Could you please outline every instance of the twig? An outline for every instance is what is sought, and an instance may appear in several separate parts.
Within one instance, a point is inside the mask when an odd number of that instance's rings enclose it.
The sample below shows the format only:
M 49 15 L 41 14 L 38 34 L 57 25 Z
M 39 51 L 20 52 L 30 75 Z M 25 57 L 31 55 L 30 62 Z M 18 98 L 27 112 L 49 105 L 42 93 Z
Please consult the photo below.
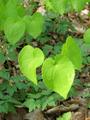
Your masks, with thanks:
M 79 109 L 79 105 L 77 104 L 73 104 L 68 107 L 63 105 L 62 105 L 52 108 L 46 111 L 45 114 L 49 115 L 54 114 L 58 112 L 59 114 L 62 113 L 70 111 L 77 111 L 75 110 Z

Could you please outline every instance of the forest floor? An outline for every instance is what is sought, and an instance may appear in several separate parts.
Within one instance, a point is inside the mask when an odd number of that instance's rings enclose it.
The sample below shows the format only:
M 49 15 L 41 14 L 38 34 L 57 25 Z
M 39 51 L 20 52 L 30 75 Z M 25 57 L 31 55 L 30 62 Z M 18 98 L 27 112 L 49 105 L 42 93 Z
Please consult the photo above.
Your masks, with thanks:
M 8 113 L 8 114 L 4 116 L 6 118 L 3 118 L 3 114 L 0 115 L 0 120 L 56 120 L 56 118 L 66 112 L 71 112 L 72 114 L 72 120 L 90 120 L 90 64 L 88 64 L 84 66 L 82 71 L 77 75 L 81 82 L 81 83 L 75 86 L 78 93 L 79 94 L 74 97 L 71 97 L 64 101 L 60 101 L 57 105 L 57 106 L 50 108 L 45 109 L 47 110 L 41 111 L 40 109 L 36 109 L 35 111 L 28 113 L 26 108 L 17 108 L 17 112 L 16 114 L 12 113 Z M 70 13 L 68 14 L 68 18 L 73 24 L 76 28 L 77 32 L 72 33 L 73 36 L 77 37 L 81 37 L 85 31 L 86 28 L 90 27 L 90 17 L 87 16 L 87 9 L 86 9 L 82 12 L 81 16 L 76 14 L 72 14 Z M 85 12 L 86 11 L 86 14 Z

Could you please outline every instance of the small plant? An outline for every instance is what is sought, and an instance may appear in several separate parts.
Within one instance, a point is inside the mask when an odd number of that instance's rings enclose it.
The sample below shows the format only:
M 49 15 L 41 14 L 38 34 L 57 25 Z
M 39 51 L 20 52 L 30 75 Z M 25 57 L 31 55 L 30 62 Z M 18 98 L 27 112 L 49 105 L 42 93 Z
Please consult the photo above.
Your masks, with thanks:
M 0 105 L 6 102 L 5 107 L 8 108 L 10 107 L 6 104 L 8 103 L 12 104 L 12 98 L 16 92 L 20 89 L 21 89 L 25 88 L 24 93 L 28 91 L 26 88 L 28 88 L 28 81 L 27 84 L 23 84 L 27 79 L 32 82 L 36 85 L 38 85 L 37 74 L 37 69 L 41 69 L 40 70 L 42 74 L 41 77 L 48 88 L 49 89 L 56 92 L 60 95 L 65 99 L 66 99 L 69 92 L 73 83 L 75 76 L 75 70 L 81 71 L 83 60 L 82 50 L 74 38 L 68 35 L 67 40 L 63 43 L 62 48 L 60 45 L 60 53 L 58 48 L 58 51 L 57 49 L 47 45 L 43 47 L 46 49 L 51 49 L 49 50 L 55 49 L 56 51 L 53 55 L 47 58 L 45 56 L 43 52 L 40 48 L 36 47 L 35 48 L 30 45 L 30 40 L 28 45 L 20 44 L 25 38 L 28 38 L 36 40 L 37 37 L 37 43 L 39 42 L 40 36 L 41 38 L 41 43 L 47 42 L 46 38 L 51 39 L 48 37 L 44 37 L 46 36 L 42 34 L 46 34 L 49 32 L 45 30 L 45 25 L 47 25 L 49 29 L 51 29 L 49 25 L 45 23 L 50 20 L 48 16 L 48 13 L 54 13 L 52 19 L 53 19 L 57 16 L 63 15 L 65 13 L 72 11 L 80 12 L 84 7 L 87 2 L 90 2 L 90 0 L 69 0 L 71 1 L 63 0 L 45 0 L 41 3 L 35 2 L 31 0 L 29 1 L 31 4 L 28 3 L 28 6 L 25 6 L 23 1 L 21 0 L 0 0 L 0 29 L 4 34 L 4 39 L 6 43 L 6 46 L 8 46 L 8 51 L 5 58 L 5 55 L 0 50 L 0 61 L 3 65 L 5 61 L 5 60 L 9 59 L 9 60 L 13 59 L 14 60 L 16 58 L 17 54 L 15 51 L 14 56 L 11 55 L 12 51 L 19 45 L 21 45 L 21 46 L 18 51 L 20 51 L 18 58 L 19 67 L 24 76 L 26 77 L 23 82 L 20 83 L 20 82 L 23 78 L 19 79 L 19 83 L 18 81 L 16 78 L 11 77 L 6 69 L 0 71 L 0 77 L 4 78 L 5 80 L 2 86 L 1 87 L 1 91 L 8 91 L 9 96 L 5 98 L 3 98 L 1 103 Z M 55 105 L 55 101 L 54 101 L 52 96 L 47 100 L 43 106 L 43 97 L 42 96 L 43 92 L 41 92 L 40 96 L 36 98 L 33 98 L 34 94 L 30 95 L 24 103 L 23 105 L 27 107 L 29 106 L 29 111 L 30 111 L 36 108 L 34 107 L 40 108 L 41 106 L 43 110 L 47 105 L 47 104 L 51 105 Z M 83 38 L 83 42 L 85 42 L 85 44 L 90 44 L 90 29 L 88 29 L 85 33 Z M 40 4 L 41 4 L 45 7 L 46 13 L 43 15 L 37 10 Z M 14 83 L 10 83 L 9 79 L 10 80 L 14 79 Z M 7 87 L 4 88 L 4 83 L 7 84 Z M 7 112 L 8 110 L 7 108 L 6 111 L 2 110 L 0 111 L 4 112 Z M 48 57 L 48 54 L 46 50 L 45 52 Z M 59 32 L 60 28 L 58 28 L 57 32 Z M 3 93 L 3 95 L 1 94 L 2 96 L 8 93 Z M 18 103 L 18 100 L 13 102 Z M 40 106 L 40 102 L 42 102 L 42 105 Z M 8 84 L 12 85 L 8 87 Z M 70 23 L 65 23 L 66 25 Z M 45 101 L 47 97 L 46 98 L 44 98 Z M 26 96 L 25 94 L 24 99 Z M 7 98 L 10 97 L 10 99 Z M 24 46 L 23 48 L 21 47 Z M 53 20 L 52 21 L 53 24 Z
M 57 118 L 57 120 L 71 120 L 71 112 L 66 112 L 68 113 L 64 113 L 62 116 L 62 117 Z

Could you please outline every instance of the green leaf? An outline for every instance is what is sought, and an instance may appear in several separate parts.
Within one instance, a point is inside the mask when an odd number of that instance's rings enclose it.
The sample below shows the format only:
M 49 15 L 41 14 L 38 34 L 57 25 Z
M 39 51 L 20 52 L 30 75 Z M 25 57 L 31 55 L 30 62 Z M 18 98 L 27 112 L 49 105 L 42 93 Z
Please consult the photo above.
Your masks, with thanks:
M 52 10 L 53 10 L 53 8 L 52 4 L 50 0 L 45 0 L 44 2 L 47 8 L 47 9 Z
M 7 4 L 4 6 L 5 12 L 5 14 L 6 18 L 11 17 L 12 18 L 16 18 L 20 16 L 21 17 L 23 17 L 25 14 L 25 9 L 22 3 L 24 1 L 18 0 L 8 0 Z
M 50 53 L 48 52 L 50 52 L 53 50 L 53 46 L 47 44 L 43 47 L 43 51 L 46 56 Z
M 6 101 L 4 104 L 0 104 L 0 113 L 8 113 L 9 109 L 9 105 Z
M 3 30 L 4 24 L 6 18 L 5 17 L 5 4 L 3 0 L 0 0 L 0 30 Z
M 17 17 L 17 20 L 12 19 L 14 18 L 10 18 L 6 21 L 5 25 L 4 30 L 6 37 L 9 43 L 10 42 L 12 44 L 14 44 L 18 42 L 23 36 L 25 31 L 25 24 L 22 19 L 18 19 Z
M 84 34 L 84 39 L 85 43 L 90 44 L 90 27 L 89 30 L 88 28 Z
M 60 54 L 67 56 L 72 62 L 75 67 L 75 69 L 80 70 L 82 65 L 82 58 L 81 51 L 78 45 L 74 40 L 73 38 L 69 36 L 66 41 L 67 42 L 63 45 L 62 49 L 62 53 Z
M 44 55 L 42 51 L 38 48 L 35 48 L 35 49 L 29 45 L 28 45 L 24 47 L 19 54 L 18 60 L 19 62 L 21 72 L 30 80 L 34 83 L 37 84 L 36 72 L 36 68 L 37 68 L 43 63 L 44 59 Z
M 36 100 L 36 108 L 41 109 L 41 100 Z
M 61 15 L 66 12 L 71 11 L 73 10 L 71 9 L 73 9 L 78 12 L 79 12 L 84 8 L 85 4 L 87 1 L 85 0 L 69 0 L 71 1 L 65 0 L 56 0 L 58 1 L 54 0 L 44 0 L 44 4 L 45 3 L 47 9 L 53 11 L 53 12 L 61 14 Z
M 0 64 L 3 64 L 5 62 L 6 58 L 2 52 L 0 52 Z
M 71 120 L 71 112 L 66 112 L 68 113 L 64 113 L 62 116 L 62 117 L 57 118 L 57 120 Z
M 22 104 L 25 105 L 28 109 L 29 107 L 29 112 L 32 112 L 30 111 L 35 110 L 36 105 L 36 101 L 33 99 L 28 99 Z
M 5 7 L 5 14 L 7 18 L 9 17 L 13 17 L 11 18 L 16 17 L 18 16 L 18 15 L 16 7 L 17 9 L 17 1 L 13 0 L 8 0 L 8 1 Z
M 47 97 L 49 98 L 47 99 L 43 102 L 42 103 L 42 110 L 43 110 L 48 106 L 55 106 L 55 101 L 53 96 L 49 96 L 51 97 Z
M 65 13 L 65 9 L 67 8 L 65 8 L 67 0 L 56 0 L 58 1 L 54 0 L 45 0 L 46 7 L 50 10 L 52 10 L 54 12 L 62 14 Z
M 74 78 L 75 74 L 75 72 L 74 67 L 72 63 L 67 57 L 59 55 L 55 56 L 54 58 L 50 58 L 46 59 L 43 65 L 42 70 L 43 79 L 47 87 L 58 93 L 65 98 L 66 98 L 69 91 L 73 83 Z
M 43 17 L 40 13 L 37 12 L 35 13 L 31 16 L 25 16 L 24 19 L 26 23 L 26 27 L 27 31 L 31 36 L 35 38 L 39 36 L 41 34 L 43 27 L 44 22 L 44 18 Z
M 71 0 L 70 3 L 71 1 L 71 5 L 72 5 L 74 10 L 78 12 L 79 12 L 83 9 L 86 2 L 86 0 Z
M 23 5 L 19 5 L 18 7 L 17 5 L 17 12 L 20 17 L 24 17 L 25 15 L 25 11 L 26 13 L 24 6 Z
M 1 69 L 3 70 L 0 70 L 0 77 L 4 79 L 9 80 L 10 76 L 9 72 L 5 69 Z

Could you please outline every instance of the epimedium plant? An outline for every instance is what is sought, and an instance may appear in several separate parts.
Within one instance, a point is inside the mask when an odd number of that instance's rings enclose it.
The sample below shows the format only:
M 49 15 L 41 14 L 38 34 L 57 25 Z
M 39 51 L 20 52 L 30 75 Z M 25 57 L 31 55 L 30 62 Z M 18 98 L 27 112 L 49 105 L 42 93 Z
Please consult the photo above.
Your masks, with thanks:
M 42 74 L 44 82 L 47 86 L 49 88 L 55 91 L 61 95 L 65 98 L 66 98 L 69 91 L 73 83 L 74 78 L 75 74 L 75 69 L 79 69 L 80 71 L 82 63 L 82 59 L 81 55 L 80 50 L 76 43 L 73 39 L 72 37 L 68 37 L 66 41 L 67 41 L 63 46 L 61 54 L 56 55 L 51 58 L 47 58 L 44 62 L 44 56 L 42 51 L 38 48 L 32 49 L 30 48 L 33 48 L 29 45 L 25 46 L 21 51 L 19 54 L 19 62 L 20 68 L 23 74 L 29 78 L 32 82 L 37 83 L 36 80 L 36 68 L 40 66 L 43 62 L 42 70 Z M 30 53 L 31 51 L 31 55 L 29 57 L 28 52 Z M 41 51 L 39 53 L 38 49 Z M 68 82 L 67 83 L 67 84 L 64 83 Z M 71 57 L 72 54 L 72 59 Z M 38 61 L 37 63 L 35 62 Z M 38 64 L 37 66 L 35 65 Z M 68 48 L 69 46 L 69 50 Z M 34 51 L 32 50 L 34 49 Z M 30 72 L 31 70 L 31 74 Z
M 14 44 L 20 40 L 25 34 L 26 33 L 27 33 L 34 37 L 35 39 L 41 32 L 43 27 L 42 26 L 44 21 L 43 16 L 39 13 L 37 12 L 32 15 L 25 14 L 26 12 L 26 10 L 21 3 L 23 3 L 19 1 L 19 2 L 16 0 L 17 1 L 13 0 L 14 1 L 10 0 L 6 1 L 1 0 L 0 3 L 1 1 L 0 6 L 1 4 L 0 9 L 1 9 L 0 11 L 2 12 L 0 12 L 2 15 L 0 21 L 1 19 L 1 30 L 4 30 L 6 38 L 7 38 L 8 42 L 11 42 L 9 43 Z M 35 31 L 36 26 L 38 29 L 38 30 L 36 29 Z M 30 29 L 31 27 L 32 29 L 32 30 Z M 3 20 L 3 24 L 2 22 Z
M 37 64 L 40 63 L 42 63 L 35 67 L 38 68 L 43 62 L 42 70 L 42 74 L 44 82 L 47 86 L 49 88 L 55 91 L 61 95 L 65 98 L 66 98 L 69 91 L 73 83 L 73 82 L 75 75 L 75 70 L 80 70 L 82 66 L 82 58 L 81 51 L 74 39 L 72 37 L 68 37 L 65 44 L 63 45 L 62 49 L 61 54 L 56 55 L 51 58 L 47 58 L 44 62 L 44 55 L 39 48 L 40 52 L 39 53 L 38 48 L 36 48 L 31 50 L 29 49 L 33 48 L 29 45 L 25 46 L 21 51 L 19 54 L 19 60 L 20 68 L 23 74 L 29 78 L 32 81 L 36 84 L 37 84 L 36 79 L 36 70 L 34 66 L 35 66 L 36 61 L 38 61 Z M 28 56 L 28 52 L 32 52 L 30 56 Z M 84 36 L 84 40 L 87 41 L 86 39 Z M 35 49 L 37 49 L 36 52 L 35 51 L 34 53 Z M 32 56 L 34 56 L 33 60 L 32 57 Z M 86 30 L 85 35 L 87 32 Z M 34 62 L 35 59 L 35 64 Z M 35 71 L 32 70 L 34 69 Z M 32 50 L 34 49 L 34 51 Z M 39 58 L 38 56 L 39 54 Z M 66 83 L 68 84 L 65 84 Z
M 64 13 L 73 11 L 74 10 L 77 12 L 79 12 L 83 9 L 86 2 L 90 2 L 90 0 L 78 0 L 80 1 L 76 0 L 68 0 L 70 1 L 64 0 L 58 0 L 57 2 L 54 0 L 44 0 L 44 2 L 46 6 L 47 9 L 59 14 L 63 15 Z
M 31 81 L 35 84 L 37 85 L 37 78 L 36 71 L 42 64 L 42 70 L 41 68 L 42 73 L 42 77 L 44 82 L 48 88 L 58 93 L 66 99 L 69 91 L 73 83 L 73 82 L 75 75 L 75 70 L 81 70 L 82 66 L 82 58 L 81 51 L 75 40 L 70 35 L 66 40 L 62 47 L 61 53 L 58 54 L 58 55 L 50 57 L 45 59 L 45 56 L 43 52 L 40 48 L 34 48 L 30 45 L 26 45 L 20 52 L 18 57 L 18 61 L 20 68 L 21 72 Z M 7 41 L 12 45 L 16 44 L 18 42 L 21 40 L 23 36 L 28 34 L 34 38 L 37 38 L 41 33 L 43 31 L 45 18 L 46 14 L 44 15 L 36 11 L 34 13 L 33 11 L 29 13 L 29 8 L 22 5 L 23 1 L 21 0 L 8 0 L 6 1 L 0 0 L 0 30 L 3 31 L 4 31 Z M 44 2 L 42 3 L 46 8 L 47 11 L 51 11 L 59 15 L 61 14 L 62 15 L 67 12 L 74 10 L 78 12 L 79 12 L 83 9 L 86 2 L 89 2 L 89 0 L 81 0 L 83 1 L 73 0 L 68 1 L 66 0 L 57 0 L 59 1 L 51 0 L 44 0 Z M 86 43 L 90 43 L 90 31 L 89 29 L 85 32 L 84 36 L 84 40 Z
M 41 32 L 43 28 L 44 20 L 45 17 L 40 14 L 39 12 L 34 12 L 34 14 L 32 9 L 32 12 L 27 12 L 29 11 L 29 7 L 24 7 L 22 3 L 24 2 L 22 0 L 16 1 L 18 0 L 8 0 L 6 1 L 0 0 L 0 22 L 1 20 L 0 25 L 0 29 L 3 30 L 4 30 L 6 37 L 10 44 L 14 44 L 18 42 L 25 34 L 26 33 L 30 34 L 31 36 L 35 38 L 40 35 Z M 70 11 L 74 10 L 77 11 L 81 11 L 83 8 L 86 2 L 90 0 L 84 0 L 81 2 L 79 1 L 81 3 L 83 4 L 80 4 L 75 0 L 74 1 L 72 0 L 68 2 L 67 0 L 60 0 L 62 1 L 58 0 L 57 2 L 54 0 L 43 0 L 45 1 L 41 4 L 43 4 L 45 5 L 47 10 L 50 10 L 58 14 L 59 14 L 63 15 L 61 14 L 68 12 L 69 8 L 69 6 L 71 7 Z M 67 8 L 68 8 L 68 10 L 64 9 Z M 60 7 L 58 6 L 62 6 L 62 8 Z M 74 7 L 75 6 L 77 7 Z

